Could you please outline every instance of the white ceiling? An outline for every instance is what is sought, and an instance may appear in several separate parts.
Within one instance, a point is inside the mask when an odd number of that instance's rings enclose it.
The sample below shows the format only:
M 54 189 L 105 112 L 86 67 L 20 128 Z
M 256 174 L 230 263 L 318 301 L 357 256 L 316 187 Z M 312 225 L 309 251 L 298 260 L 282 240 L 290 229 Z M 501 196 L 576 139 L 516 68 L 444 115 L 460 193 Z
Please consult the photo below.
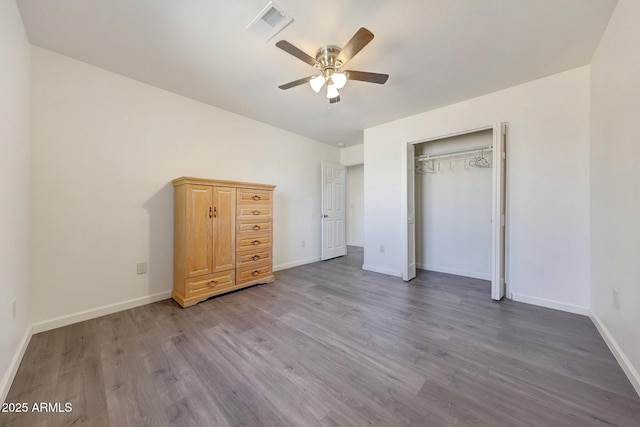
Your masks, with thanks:
M 17 0 L 31 43 L 152 85 L 330 144 L 354 145 L 362 142 L 362 129 L 580 66 L 589 63 L 616 4 L 616 0 L 328 0 L 317 1 L 279 0 L 275 2 L 295 20 L 266 44 L 245 28 L 269 0 Z M 316 73 L 310 66 L 274 46 L 278 40 L 285 39 L 312 56 L 324 44 L 344 45 L 360 27 L 367 27 L 376 37 L 348 64 L 347 69 L 390 74 L 386 85 L 350 81 L 341 92 L 342 102 L 330 107 L 323 93 L 314 93 L 307 84 L 284 91 L 277 86 Z

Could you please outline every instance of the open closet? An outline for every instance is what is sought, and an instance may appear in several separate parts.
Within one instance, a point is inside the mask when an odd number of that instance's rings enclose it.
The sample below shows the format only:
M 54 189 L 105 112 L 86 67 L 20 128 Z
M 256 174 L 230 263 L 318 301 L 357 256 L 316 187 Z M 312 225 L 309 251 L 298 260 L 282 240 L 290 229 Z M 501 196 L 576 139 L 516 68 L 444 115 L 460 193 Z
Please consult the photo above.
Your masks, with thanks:
M 499 300 L 506 295 L 506 148 L 507 124 L 498 122 L 493 125 L 405 143 L 405 153 L 403 187 L 404 266 L 402 274 L 403 280 L 409 281 L 415 277 L 417 268 L 491 280 L 491 299 Z
M 492 129 L 416 144 L 415 154 L 416 248 L 416 268 L 487 280 L 491 280 L 492 238 L 491 232 L 492 200 Z

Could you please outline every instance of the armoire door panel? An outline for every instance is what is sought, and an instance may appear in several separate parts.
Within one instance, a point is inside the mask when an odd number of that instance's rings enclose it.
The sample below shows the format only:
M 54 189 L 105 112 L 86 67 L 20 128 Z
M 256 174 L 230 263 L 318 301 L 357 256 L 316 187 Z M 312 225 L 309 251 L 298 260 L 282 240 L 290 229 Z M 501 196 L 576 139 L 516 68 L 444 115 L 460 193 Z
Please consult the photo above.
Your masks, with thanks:
M 213 231 L 214 253 L 212 262 L 214 272 L 235 268 L 235 235 L 236 201 L 236 189 L 225 187 L 213 187 L 214 207 Z
M 196 185 L 192 185 L 188 188 L 187 201 L 186 247 L 186 273 L 189 278 L 212 273 L 213 250 L 212 229 L 212 210 L 211 212 L 213 194 L 211 186 Z

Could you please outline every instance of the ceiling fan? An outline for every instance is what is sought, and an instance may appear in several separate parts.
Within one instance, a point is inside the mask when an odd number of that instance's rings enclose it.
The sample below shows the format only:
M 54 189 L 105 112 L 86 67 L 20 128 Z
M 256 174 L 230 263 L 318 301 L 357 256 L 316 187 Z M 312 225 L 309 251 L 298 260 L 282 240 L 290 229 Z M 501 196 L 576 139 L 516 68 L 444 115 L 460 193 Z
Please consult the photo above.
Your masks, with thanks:
M 327 97 L 332 104 L 340 101 L 340 96 L 338 90 L 345 86 L 347 79 L 380 84 L 384 84 L 390 75 L 351 70 L 341 71 L 342 67 L 370 42 L 375 37 L 367 28 L 360 28 L 343 48 L 331 45 L 322 46 L 317 50 L 315 58 L 307 54 L 290 43 L 284 40 L 277 42 L 276 46 L 320 71 L 320 75 L 310 76 L 281 85 L 279 88 L 285 90 L 309 82 L 314 92 L 319 92 L 326 83 L 327 86 Z

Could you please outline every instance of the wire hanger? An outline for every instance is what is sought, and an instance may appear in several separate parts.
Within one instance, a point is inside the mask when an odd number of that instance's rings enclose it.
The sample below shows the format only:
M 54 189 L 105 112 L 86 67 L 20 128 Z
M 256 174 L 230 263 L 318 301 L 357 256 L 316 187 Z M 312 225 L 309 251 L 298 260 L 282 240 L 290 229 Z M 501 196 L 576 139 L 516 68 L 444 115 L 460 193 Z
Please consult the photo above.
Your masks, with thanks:
M 484 156 L 484 149 L 480 149 L 480 154 L 479 156 L 477 155 L 470 160 L 468 164 L 472 167 L 479 168 L 491 168 L 491 164 Z
M 416 164 L 416 173 L 420 175 L 432 174 L 436 173 L 433 160 L 429 160 L 431 161 L 418 162 L 418 164 Z

